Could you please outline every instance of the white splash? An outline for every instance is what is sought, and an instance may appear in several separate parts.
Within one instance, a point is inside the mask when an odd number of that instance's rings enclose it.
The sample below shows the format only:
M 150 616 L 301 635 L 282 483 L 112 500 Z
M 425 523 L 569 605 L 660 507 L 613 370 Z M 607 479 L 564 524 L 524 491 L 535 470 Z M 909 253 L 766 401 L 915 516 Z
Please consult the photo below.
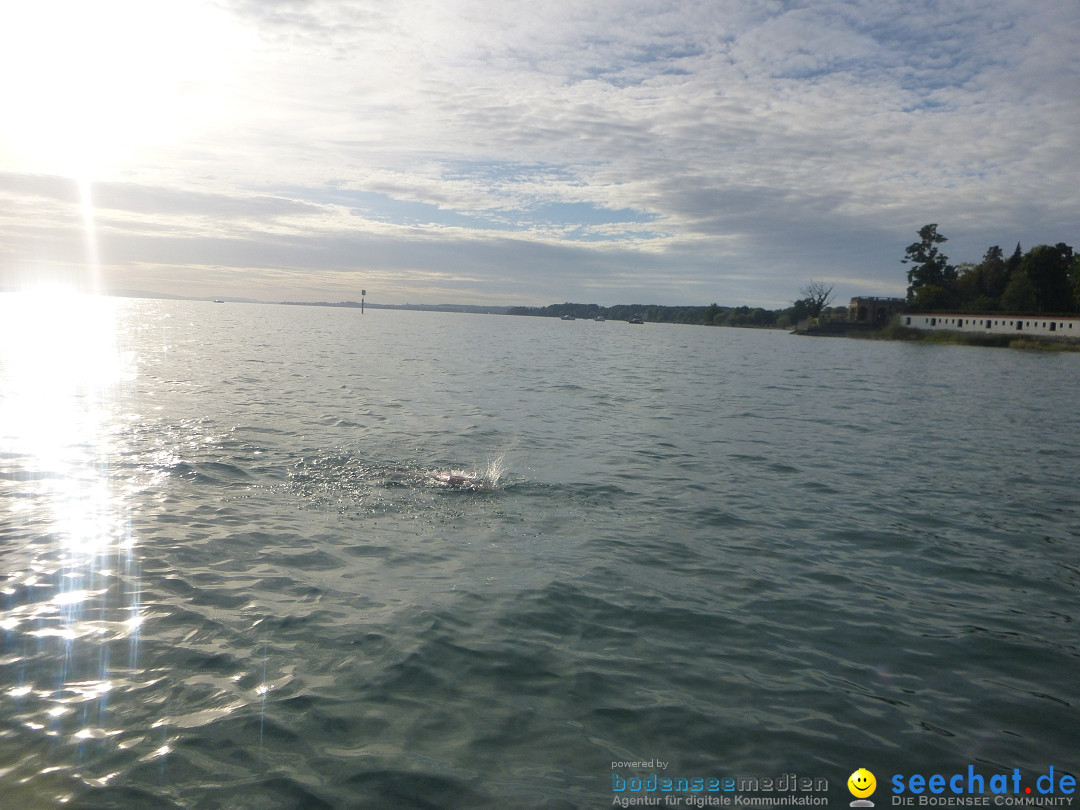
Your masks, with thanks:
M 435 486 L 472 491 L 498 491 L 499 484 L 506 472 L 505 451 L 493 460 L 489 461 L 486 466 L 478 470 L 459 469 L 439 470 L 430 470 L 425 473 L 426 479 Z

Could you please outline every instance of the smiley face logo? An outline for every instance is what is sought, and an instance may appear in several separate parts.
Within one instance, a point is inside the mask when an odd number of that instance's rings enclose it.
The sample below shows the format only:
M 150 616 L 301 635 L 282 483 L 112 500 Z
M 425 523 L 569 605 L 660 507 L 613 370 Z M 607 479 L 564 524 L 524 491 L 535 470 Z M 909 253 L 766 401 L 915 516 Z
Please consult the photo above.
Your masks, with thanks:
M 858 798 L 865 798 L 873 794 L 876 788 L 876 778 L 871 772 L 864 768 L 860 768 L 851 774 L 847 782 L 848 788 L 852 795 Z

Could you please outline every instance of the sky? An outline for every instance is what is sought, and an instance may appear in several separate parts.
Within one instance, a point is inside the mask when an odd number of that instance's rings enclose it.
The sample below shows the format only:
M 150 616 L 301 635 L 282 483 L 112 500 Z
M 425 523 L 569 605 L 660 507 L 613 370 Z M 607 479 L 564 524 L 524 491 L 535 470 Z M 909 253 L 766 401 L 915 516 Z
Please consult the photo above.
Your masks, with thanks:
M 856 295 L 904 295 L 904 250 L 926 223 L 937 223 L 952 262 L 978 261 L 990 245 L 1080 244 L 1080 3 L 1075 0 L 608 0 L 213 0 L 12 0 L 0 11 L 0 290 L 55 283 L 186 296 L 316 301 L 359 300 L 380 303 L 550 304 L 559 302 L 787 306 L 813 278 L 832 284 L 839 304 Z

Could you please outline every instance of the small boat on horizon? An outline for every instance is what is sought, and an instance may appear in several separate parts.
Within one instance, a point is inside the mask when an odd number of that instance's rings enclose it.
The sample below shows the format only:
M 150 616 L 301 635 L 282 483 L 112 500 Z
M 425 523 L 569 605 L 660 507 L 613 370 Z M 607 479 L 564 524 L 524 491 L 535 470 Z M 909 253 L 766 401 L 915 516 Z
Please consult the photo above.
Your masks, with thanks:
M 566 314 L 561 317 L 561 320 L 566 321 L 572 321 L 577 320 L 575 316 L 571 314 Z
M 644 324 L 644 317 L 640 314 L 635 314 L 628 319 L 628 323 L 633 324 Z

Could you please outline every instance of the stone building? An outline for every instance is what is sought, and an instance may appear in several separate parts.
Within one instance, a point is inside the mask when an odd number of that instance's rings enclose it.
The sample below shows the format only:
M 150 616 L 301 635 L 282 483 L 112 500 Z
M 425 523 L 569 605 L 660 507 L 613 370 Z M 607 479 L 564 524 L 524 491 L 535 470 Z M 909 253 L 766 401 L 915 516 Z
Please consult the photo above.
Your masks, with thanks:
M 855 297 L 850 300 L 848 318 L 849 322 L 879 325 L 886 325 L 894 316 L 903 312 L 906 307 L 906 301 L 901 298 L 863 297 Z

